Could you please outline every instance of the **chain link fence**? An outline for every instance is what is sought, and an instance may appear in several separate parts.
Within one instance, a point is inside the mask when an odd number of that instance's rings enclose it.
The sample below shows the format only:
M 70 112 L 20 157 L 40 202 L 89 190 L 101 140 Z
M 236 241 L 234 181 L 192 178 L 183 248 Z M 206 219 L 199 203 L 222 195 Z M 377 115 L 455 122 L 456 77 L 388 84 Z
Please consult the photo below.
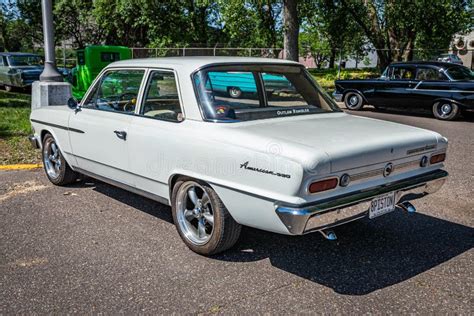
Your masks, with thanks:
M 165 48 L 131 48 L 132 52 L 132 58 L 180 57 L 183 56 L 224 56 L 247 57 L 283 58 L 283 48 L 242 48 L 236 47 L 232 48 L 220 47 L 167 47 Z M 335 68 L 350 69 L 376 68 L 379 64 L 379 58 L 376 49 L 368 50 L 362 53 L 349 53 L 337 50 L 334 52 L 328 51 L 311 51 L 303 49 L 299 52 L 304 55 L 300 57 L 300 62 L 309 68 L 328 68 L 332 58 Z M 400 54 L 400 61 L 405 56 L 410 55 L 410 59 L 420 61 L 442 61 L 460 63 L 469 68 L 474 70 L 474 48 L 452 49 L 415 49 L 408 53 Z M 57 67 L 72 68 L 76 65 L 75 50 L 69 47 L 58 47 L 56 51 Z M 379 50 L 394 56 L 397 52 L 393 50 Z

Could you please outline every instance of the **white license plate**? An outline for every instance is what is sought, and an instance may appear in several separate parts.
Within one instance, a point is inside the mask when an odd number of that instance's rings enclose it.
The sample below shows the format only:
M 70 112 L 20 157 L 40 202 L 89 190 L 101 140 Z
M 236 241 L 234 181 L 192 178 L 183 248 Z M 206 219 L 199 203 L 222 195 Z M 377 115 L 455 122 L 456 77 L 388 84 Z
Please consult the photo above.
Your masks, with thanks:
M 380 216 L 393 211 L 395 208 L 395 192 L 392 192 L 387 194 L 379 196 L 373 199 L 370 206 L 369 213 L 369 218 L 372 219 L 376 217 Z

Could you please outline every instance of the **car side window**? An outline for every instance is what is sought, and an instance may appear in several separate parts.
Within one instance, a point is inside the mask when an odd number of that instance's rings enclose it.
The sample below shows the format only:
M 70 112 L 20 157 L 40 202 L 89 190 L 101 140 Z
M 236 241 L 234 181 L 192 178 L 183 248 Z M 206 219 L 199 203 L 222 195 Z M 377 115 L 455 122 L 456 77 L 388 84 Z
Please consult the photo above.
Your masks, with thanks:
M 262 73 L 261 77 L 264 84 L 265 90 L 267 96 L 268 106 L 280 107 L 289 106 L 308 106 L 309 104 L 295 88 L 291 82 L 286 76 L 281 74 L 267 73 Z
M 183 117 L 179 99 L 175 76 L 173 72 L 169 71 L 152 71 L 149 78 L 145 92 L 144 97 L 140 111 L 140 115 L 153 118 L 170 121 L 179 122 L 183 120 Z
M 447 80 L 446 76 L 441 72 L 433 68 L 421 67 L 417 69 L 416 78 L 416 80 L 429 81 L 443 80 Z
M 4 56 L 0 56 L 0 66 L 4 66 L 3 57 Z
M 90 94 L 83 104 L 83 107 L 115 112 L 128 113 L 130 114 L 134 112 L 140 87 L 144 74 L 144 70 L 112 70 L 105 73 L 94 87 Z
M 412 67 L 396 66 L 394 66 L 391 72 L 390 79 L 393 80 L 411 80 L 415 79 L 415 69 Z

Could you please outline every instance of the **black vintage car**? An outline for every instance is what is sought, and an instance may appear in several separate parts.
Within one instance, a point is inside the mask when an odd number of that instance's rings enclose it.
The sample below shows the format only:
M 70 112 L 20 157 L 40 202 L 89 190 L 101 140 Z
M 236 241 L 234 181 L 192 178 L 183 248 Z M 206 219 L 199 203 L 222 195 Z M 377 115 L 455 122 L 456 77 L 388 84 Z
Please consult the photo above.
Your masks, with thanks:
M 365 104 L 372 105 L 377 109 L 381 107 L 426 108 L 431 109 L 435 117 L 442 120 L 454 120 L 462 111 L 474 111 L 474 73 L 466 67 L 452 63 L 436 62 L 403 62 L 390 64 L 385 70 L 380 78 L 364 80 L 335 80 L 336 90 L 333 95 L 336 101 L 343 101 L 349 110 L 360 110 Z

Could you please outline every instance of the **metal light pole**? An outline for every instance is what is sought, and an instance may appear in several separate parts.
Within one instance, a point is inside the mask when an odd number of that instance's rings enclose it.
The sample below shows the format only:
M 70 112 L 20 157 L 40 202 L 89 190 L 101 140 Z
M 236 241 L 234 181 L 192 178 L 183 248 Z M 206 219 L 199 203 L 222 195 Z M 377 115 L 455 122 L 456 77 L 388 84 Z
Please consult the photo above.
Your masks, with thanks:
M 47 82 L 62 82 L 63 80 L 62 75 L 58 71 L 55 65 L 55 51 L 54 36 L 53 21 L 52 4 L 52 0 L 42 0 L 42 18 L 43 24 L 44 42 L 45 62 L 44 69 L 40 76 L 40 81 Z

